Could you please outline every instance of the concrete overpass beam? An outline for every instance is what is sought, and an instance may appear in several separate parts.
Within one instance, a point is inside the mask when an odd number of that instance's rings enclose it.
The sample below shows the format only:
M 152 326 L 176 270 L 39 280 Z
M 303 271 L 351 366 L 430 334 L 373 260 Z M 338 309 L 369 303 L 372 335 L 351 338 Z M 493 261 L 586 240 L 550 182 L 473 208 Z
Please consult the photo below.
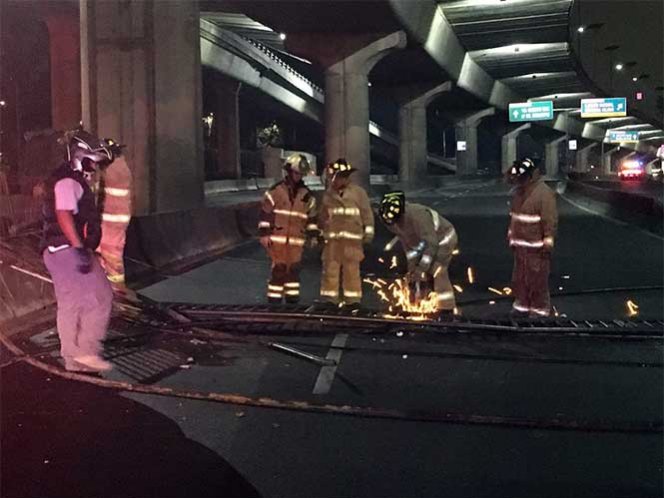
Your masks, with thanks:
M 401 182 L 413 183 L 417 180 L 426 177 L 427 173 L 428 154 L 427 147 L 427 119 L 426 110 L 431 101 L 441 94 L 450 91 L 452 87 L 451 82 L 446 82 L 424 91 L 413 89 L 414 95 L 402 101 L 399 110 L 399 149 L 400 153 L 399 170 Z
M 325 67 L 325 121 L 326 161 L 332 161 L 343 156 L 358 169 L 355 180 L 365 187 L 369 186 L 370 165 L 369 100 L 368 75 L 375 63 L 393 50 L 405 48 L 407 39 L 405 32 L 400 31 L 384 36 L 380 35 L 326 34 L 295 34 L 288 37 L 288 48 L 293 52 L 318 61 Z
M 501 140 L 501 153 L 502 157 L 501 162 L 502 166 L 501 171 L 506 172 L 517 158 L 517 141 L 520 134 L 531 127 L 531 123 L 526 123 L 519 126 L 504 134 Z
M 473 175 L 477 173 L 478 167 L 478 143 L 477 139 L 478 133 L 477 129 L 481 122 L 484 118 L 495 114 L 495 108 L 488 108 L 467 116 L 455 122 L 455 126 L 456 142 L 462 141 L 466 142 L 466 150 L 456 151 L 457 175 Z
M 133 206 L 136 214 L 183 210 L 202 205 L 204 176 L 201 117 L 202 113 L 199 10 L 197 1 L 183 2 L 162 2 L 154 0 L 128 0 L 121 2 L 99 2 L 92 0 L 80 0 L 82 99 L 82 114 L 85 127 L 102 136 L 110 136 L 127 145 L 126 155 L 134 176 Z
M 562 136 L 549 141 L 545 145 L 545 171 L 547 176 L 552 177 L 558 176 L 560 169 L 559 153 L 561 144 L 567 145 L 568 136 Z

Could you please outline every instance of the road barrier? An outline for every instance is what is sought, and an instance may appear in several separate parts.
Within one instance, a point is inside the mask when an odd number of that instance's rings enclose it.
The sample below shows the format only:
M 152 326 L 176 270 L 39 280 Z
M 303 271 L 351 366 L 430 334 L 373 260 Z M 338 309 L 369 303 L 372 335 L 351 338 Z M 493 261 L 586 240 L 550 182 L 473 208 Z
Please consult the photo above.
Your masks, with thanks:
M 663 231 L 664 208 L 661 201 L 655 198 L 630 192 L 597 187 L 581 182 L 571 181 L 567 183 L 566 194 L 572 194 L 576 201 L 615 219 L 636 225 L 661 235 Z

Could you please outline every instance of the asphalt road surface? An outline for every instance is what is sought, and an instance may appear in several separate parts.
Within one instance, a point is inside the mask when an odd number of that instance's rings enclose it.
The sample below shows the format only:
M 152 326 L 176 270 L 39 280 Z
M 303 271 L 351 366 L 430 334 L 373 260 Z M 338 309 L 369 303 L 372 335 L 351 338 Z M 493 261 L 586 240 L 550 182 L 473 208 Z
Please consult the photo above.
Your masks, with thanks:
M 150 331 L 116 320 L 105 351 L 116 367 L 106 378 L 136 384 L 302 402 L 296 410 L 251 407 L 176 397 L 119 392 L 56 377 L 19 362 L 2 367 L 2 496 L 109 496 L 486 497 L 582 497 L 662 496 L 662 433 L 655 431 L 631 432 L 625 428 L 662 426 L 663 389 L 661 340 L 471 334 L 424 335 L 415 332 L 371 334 L 342 331 L 330 334 L 228 335 L 205 339 Z M 561 222 L 551 281 L 552 289 L 566 294 L 554 300 L 559 313 L 574 316 L 614 318 L 626 317 L 625 298 L 637 301 L 642 316 L 662 317 L 662 289 L 573 294 L 580 290 L 662 286 L 662 240 L 639 229 L 596 216 L 560 199 Z M 459 233 L 461 253 L 452 266 L 452 279 L 465 290 L 458 297 L 467 316 L 496 317 L 508 312 L 510 304 L 486 288 L 509 286 L 511 255 L 505 244 L 508 192 L 501 185 L 476 183 L 420 192 L 417 201 L 433 206 L 454 223 Z M 261 303 L 269 265 L 260 247 L 253 242 L 208 265 L 158 283 L 142 291 L 155 300 L 214 303 Z M 52 328 L 42 333 L 20 332 L 13 339 L 28 353 L 56 365 L 56 342 Z M 563 420 L 579 422 L 583 430 L 514 427 L 499 420 Z M 336 358 L 338 365 L 331 369 L 268 347 L 272 340 L 318 356 Z M 319 269 L 315 254 L 309 255 L 303 275 L 304 301 L 316 297 Z M 377 261 L 388 235 L 379 231 L 374 250 L 369 251 L 364 271 L 389 277 L 390 270 Z M 333 415 L 306 410 L 310 404 L 365 407 L 364 416 Z M 461 414 L 466 422 L 418 421 L 421 414 Z M 404 414 L 398 420 L 372 417 L 371 410 Z M 496 423 L 468 424 L 473 414 Z M 366 306 L 380 305 L 367 288 Z M 467 267 L 474 268 L 475 284 L 468 283 Z M 2 350 L 2 363 L 10 357 Z

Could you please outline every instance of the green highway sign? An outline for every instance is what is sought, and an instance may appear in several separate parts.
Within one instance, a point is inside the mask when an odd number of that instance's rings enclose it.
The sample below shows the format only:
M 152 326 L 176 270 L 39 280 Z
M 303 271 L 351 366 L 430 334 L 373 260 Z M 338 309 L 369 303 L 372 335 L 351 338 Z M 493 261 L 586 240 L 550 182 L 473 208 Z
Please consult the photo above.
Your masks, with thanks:
M 617 130 L 612 130 L 608 132 L 608 139 L 609 143 L 616 143 L 635 142 L 639 141 L 639 131 Z
M 534 101 L 536 102 L 514 103 L 509 104 L 509 122 L 545 121 L 553 119 L 553 101 Z

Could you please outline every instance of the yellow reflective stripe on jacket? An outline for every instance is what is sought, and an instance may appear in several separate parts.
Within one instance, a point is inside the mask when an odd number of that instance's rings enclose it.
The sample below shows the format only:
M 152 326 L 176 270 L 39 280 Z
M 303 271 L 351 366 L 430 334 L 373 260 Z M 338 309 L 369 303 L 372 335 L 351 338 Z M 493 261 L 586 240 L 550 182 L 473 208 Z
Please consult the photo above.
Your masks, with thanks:
M 305 238 L 291 237 L 281 236 L 275 235 L 271 235 L 270 238 L 271 241 L 277 244 L 287 244 L 297 246 L 304 246 L 305 242 Z
M 519 239 L 510 239 L 510 246 L 522 247 L 531 248 L 541 248 L 545 245 L 543 240 L 533 242 L 525 240 Z
M 510 213 L 511 219 L 524 223 L 541 223 L 541 215 L 534 215 L 518 213 Z
M 126 223 L 130 222 L 132 216 L 123 214 L 117 214 L 103 213 L 102 216 L 102 221 L 122 223 Z
M 357 234 L 346 231 L 341 231 L 339 232 L 328 232 L 326 235 L 327 238 L 334 240 L 340 239 L 351 240 L 363 240 L 363 234 Z
M 455 230 L 454 229 L 450 229 L 446 235 L 442 238 L 438 245 L 441 246 L 445 245 L 450 242 L 453 238 L 455 234 Z
M 298 217 L 304 219 L 308 219 L 308 215 L 305 213 L 296 211 L 280 209 L 275 209 L 272 211 L 276 214 L 280 214 L 282 215 Z
M 126 197 L 130 195 L 130 189 L 126 189 L 109 187 L 105 187 L 104 190 L 105 194 L 112 196 L 119 197 Z
M 330 214 L 334 215 L 351 216 L 360 216 L 360 209 L 355 207 L 336 207 L 329 210 Z

